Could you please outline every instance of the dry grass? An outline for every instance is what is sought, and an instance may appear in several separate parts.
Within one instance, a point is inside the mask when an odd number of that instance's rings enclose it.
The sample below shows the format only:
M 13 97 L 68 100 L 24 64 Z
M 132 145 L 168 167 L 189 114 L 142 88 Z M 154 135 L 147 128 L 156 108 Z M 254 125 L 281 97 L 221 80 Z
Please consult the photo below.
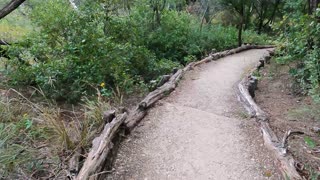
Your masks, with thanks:
M 103 111 L 109 109 L 110 105 L 100 99 L 96 100 L 85 99 L 83 105 L 69 109 L 63 109 L 54 103 L 46 100 L 41 90 L 35 90 L 34 94 L 42 94 L 44 101 L 33 102 L 31 98 L 27 98 L 22 94 L 13 89 L 7 91 L 7 96 L 0 98 L 0 179 L 23 179 L 54 178 L 65 177 L 65 171 L 67 162 L 71 155 L 77 147 L 89 148 L 91 140 L 95 137 L 103 123 L 102 117 Z

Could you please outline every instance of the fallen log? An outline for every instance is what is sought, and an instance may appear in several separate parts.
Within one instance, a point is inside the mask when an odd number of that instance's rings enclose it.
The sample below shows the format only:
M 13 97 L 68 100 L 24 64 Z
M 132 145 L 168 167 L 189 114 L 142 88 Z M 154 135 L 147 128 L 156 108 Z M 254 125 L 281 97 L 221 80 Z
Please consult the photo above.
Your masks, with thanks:
M 125 125 L 127 129 L 127 132 L 130 132 L 143 118 L 146 114 L 147 109 L 151 107 L 153 105 L 160 99 L 161 99 L 165 96 L 170 94 L 176 87 L 178 82 L 181 78 L 183 74 L 183 69 L 179 69 L 174 75 L 172 75 L 168 82 L 163 85 L 150 93 L 141 101 L 138 105 L 129 115 L 129 116 L 125 122 Z
M 268 115 L 256 104 L 251 95 L 249 91 L 249 87 L 251 82 L 249 77 L 245 77 L 239 84 L 238 87 L 240 95 L 239 97 L 240 101 L 244 104 L 248 112 L 251 117 L 255 117 L 260 121 L 267 121 L 268 119 Z
M 169 80 L 171 76 L 172 75 L 163 75 L 157 85 L 157 87 L 160 87 L 168 81 L 169 81 Z
M 256 104 L 250 92 L 249 88 L 252 83 L 251 79 L 252 75 L 252 72 L 259 70 L 262 66 L 261 59 L 258 65 L 251 71 L 250 75 L 246 77 L 240 82 L 238 86 L 239 92 L 239 98 L 252 117 L 255 117 L 260 126 L 262 133 L 264 141 L 265 146 L 271 151 L 272 151 L 274 155 L 280 164 L 280 169 L 285 179 L 298 180 L 303 179 L 298 172 L 296 167 L 296 163 L 292 155 L 288 154 L 287 149 L 287 145 L 286 145 L 288 137 L 293 134 L 299 134 L 302 132 L 294 132 L 288 131 L 285 135 L 281 142 L 276 135 L 272 130 L 269 123 L 269 118 L 267 114 Z M 264 63 L 268 63 L 265 61 L 270 61 L 270 54 L 264 58 Z
M 96 173 L 97 175 L 103 168 L 103 164 L 105 163 L 106 159 L 107 156 L 113 145 L 112 142 L 113 137 L 114 137 L 118 130 L 120 126 L 125 120 L 127 117 L 127 113 L 126 113 L 119 115 L 115 118 L 109 123 L 105 125 L 104 129 L 100 135 L 94 139 L 92 143 L 92 147 L 79 173 L 76 178 L 77 180 L 81 180 L 96 179 L 97 177 Z
M 235 49 L 228 50 L 212 54 L 211 54 L 207 57 L 202 60 L 199 61 L 194 64 L 193 67 L 197 66 L 201 64 L 210 62 L 210 61 L 219 59 L 227 56 L 241 52 L 246 50 L 255 49 L 261 49 L 270 48 L 274 48 L 274 46 L 266 45 L 243 45 L 243 46 L 235 48 Z
M 287 147 L 283 147 L 281 143 L 278 138 L 272 130 L 269 124 L 269 122 L 260 122 L 260 127 L 262 131 L 263 137 L 265 144 L 273 153 L 276 157 L 277 159 L 280 163 L 280 169 L 283 174 L 283 177 L 292 180 L 301 180 L 302 178 L 298 172 L 296 168 L 296 163 L 292 155 L 288 154 L 287 151 Z

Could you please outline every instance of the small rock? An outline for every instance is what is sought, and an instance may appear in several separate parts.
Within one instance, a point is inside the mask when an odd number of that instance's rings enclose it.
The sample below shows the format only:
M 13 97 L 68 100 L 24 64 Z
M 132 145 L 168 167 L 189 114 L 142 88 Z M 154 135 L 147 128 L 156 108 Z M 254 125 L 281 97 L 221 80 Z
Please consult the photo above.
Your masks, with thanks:
M 316 133 L 320 133 L 320 128 L 318 127 L 313 127 L 311 130 Z

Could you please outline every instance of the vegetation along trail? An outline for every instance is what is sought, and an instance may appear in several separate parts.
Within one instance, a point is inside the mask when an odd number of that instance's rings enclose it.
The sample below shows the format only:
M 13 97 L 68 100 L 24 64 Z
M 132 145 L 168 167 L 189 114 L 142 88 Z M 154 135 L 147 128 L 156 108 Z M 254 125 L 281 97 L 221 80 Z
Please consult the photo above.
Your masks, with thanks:
M 113 179 L 232 179 L 264 179 L 259 163 L 255 161 L 256 148 L 249 145 L 250 139 L 244 131 L 241 125 L 243 121 L 239 115 L 239 107 L 241 107 L 237 100 L 235 85 L 260 58 L 269 52 L 264 48 L 263 50 L 251 50 L 226 57 L 214 62 L 208 63 L 193 71 L 187 74 L 175 92 L 159 103 L 151 111 L 141 124 L 133 133 L 131 137 L 121 145 L 118 157 L 115 163 L 114 172 L 109 178 Z

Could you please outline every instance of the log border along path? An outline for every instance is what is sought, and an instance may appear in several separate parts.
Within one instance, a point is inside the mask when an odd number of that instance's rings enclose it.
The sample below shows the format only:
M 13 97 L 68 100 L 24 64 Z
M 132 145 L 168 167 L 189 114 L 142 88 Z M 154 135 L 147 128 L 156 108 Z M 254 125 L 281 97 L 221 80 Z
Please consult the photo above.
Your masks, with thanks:
M 254 49 L 259 49 L 270 48 L 270 46 L 258 46 L 246 45 L 238 48 L 213 54 L 206 58 L 198 62 L 187 65 L 184 69 L 175 70 L 172 76 L 165 75 L 164 78 L 169 80 L 157 89 L 149 94 L 142 102 L 138 104 L 136 108 L 128 114 L 126 113 L 120 114 L 115 117 L 110 123 L 107 123 L 102 133 L 93 142 L 93 146 L 86 159 L 81 169 L 77 174 L 75 178 L 78 179 L 98 179 L 100 173 L 104 170 L 103 166 L 107 160 L 107 156 L 110 151 L 113 137 L 117 134 L 119 128 L 123 126 L 126 128 L 127 132 L 131 132 L 136 125 L 146 116 L 148 109 L 154 105 L 158 100 L 166 96 L 176 88 L 179 81 L 181 79 L 185 72 L 190 70 L 199 65 L 215 60 L 219 59 L 226 56 L 241 52 L 245 50 Z M 150 177 L 150 179 L 158 179 L 155 177 Z M 188 175 L 186 178 L 188 179 Z

